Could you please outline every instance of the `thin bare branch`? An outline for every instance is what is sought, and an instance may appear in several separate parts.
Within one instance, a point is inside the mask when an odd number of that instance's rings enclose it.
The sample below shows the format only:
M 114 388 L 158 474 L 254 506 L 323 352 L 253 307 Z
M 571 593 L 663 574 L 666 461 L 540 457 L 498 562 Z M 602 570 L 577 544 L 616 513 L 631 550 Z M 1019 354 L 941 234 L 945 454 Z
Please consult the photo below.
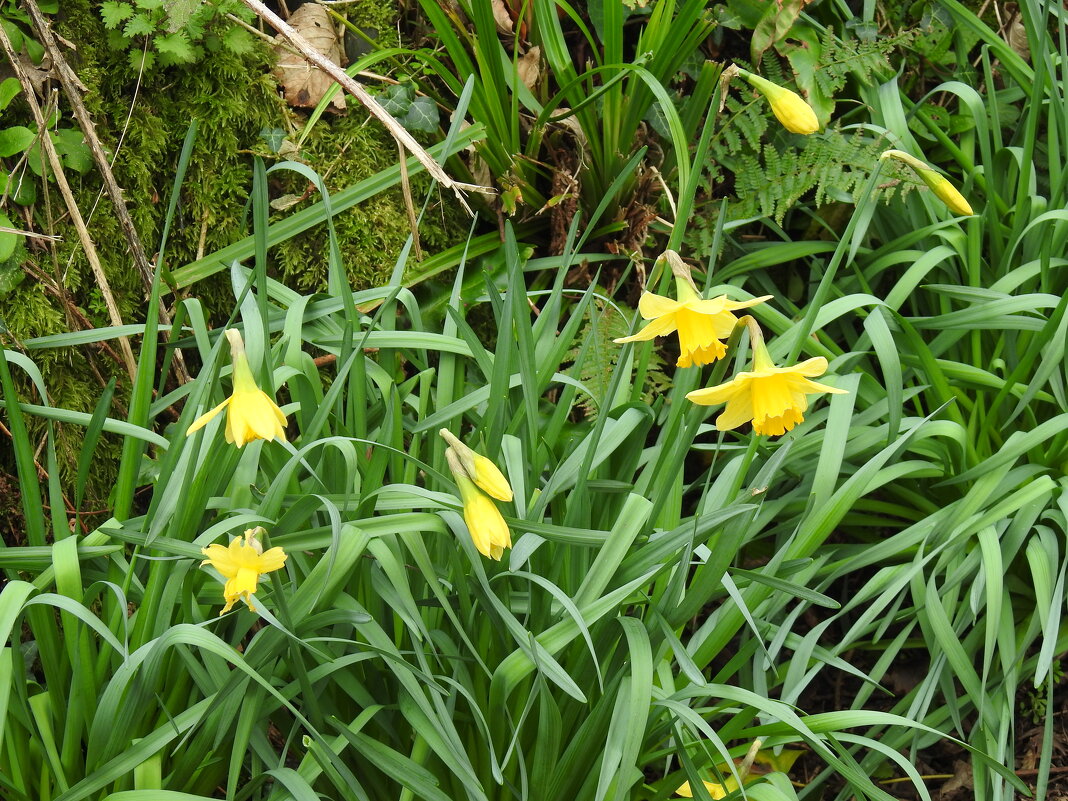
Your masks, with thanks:
M 0 25 L 0 43 L 23 89 L 23 94 L 39 128 L 46 133 L 40 138 L 42 149 L 48 159 L 58 187 L 63 197 L 99 287 L 113 325 L 122 327 L 123 323 L 118 307 L 94 245 L 67 180 L 59 157 L 51 138 L 47 134 L 47 121 L 37 100 L 35 90 L 5 30 Z M 136 363 L 128 337 L 121 337 L 119 341 L 131 382 L 136 377 Z
M 463 195 L 462 185 L 452 180 L 426 150 L 356 81 L 345 73 L 342 68 L 325 57 L 291 26 L 258 0 L 241 0 L 246 5 L 293 46 L 310 62 L 325 72 L 354 97 L 374 116 L 383 124 L 399 145 L 408 150 L 425 167 L 432 177 L 447 188 L 452 189 L 465 210 L 472 213 Z

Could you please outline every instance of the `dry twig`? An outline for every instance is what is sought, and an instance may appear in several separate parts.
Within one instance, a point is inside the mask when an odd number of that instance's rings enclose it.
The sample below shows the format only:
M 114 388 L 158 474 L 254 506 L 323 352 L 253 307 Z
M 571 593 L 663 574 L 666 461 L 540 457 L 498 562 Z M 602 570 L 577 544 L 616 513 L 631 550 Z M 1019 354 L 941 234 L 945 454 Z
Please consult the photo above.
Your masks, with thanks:
M 35 90 L 6 32 L 0 25 L 0 43 L 23 89 L 24 96 L 38 126 L 46 134 L 41 137 L 42 149 L 48 159 L 58 187 L 63 197 L 99 287 L 113 325 L 123 326 L 119 310 L 96 250 L 77 205 L 51 137 L 47 135 L 47 121 L 37 100 Z M 122 336 L 119 341 L 131 382 L 136 374 L 136 363 L 128 338 Z
M 482 188 L 453 181 L 430 155 L 359 83 L 345 73 L 341 67 L 323 56 L 310 45 L 305 38 L 258 0 L 241 0 L 245 5 L 276 30 L 310 62 L 325 72 L 354 97 L 374 116 L 380 121 L 399 144 L 413 154 L 434 178 L 445 187 L 453 190 L 461 204 L 469 213 L 473 213 L 466 202 L 462 190 L 486 191 Z
M 51 59 L 56 72 L 96 164 L 113 205 L 116 217 L 127 241 L 132 259 L 141 276 L 147 293 L 152 291 L 154 268 L 147 256 L 105 153 L 96 132 L 95 126 L 82 99 L 79 80 L 63 56 L 49 24 L 34 0 L 24 0 L 24 4 L 30 15 L 41 42 Z M 181 350 L 175 349 L 174 362 L 179 381 L 183 384 L 190 379 Z M 171 327 L 171 318 L 161 299 L 158 308 L 159 322 L 168 329 Z

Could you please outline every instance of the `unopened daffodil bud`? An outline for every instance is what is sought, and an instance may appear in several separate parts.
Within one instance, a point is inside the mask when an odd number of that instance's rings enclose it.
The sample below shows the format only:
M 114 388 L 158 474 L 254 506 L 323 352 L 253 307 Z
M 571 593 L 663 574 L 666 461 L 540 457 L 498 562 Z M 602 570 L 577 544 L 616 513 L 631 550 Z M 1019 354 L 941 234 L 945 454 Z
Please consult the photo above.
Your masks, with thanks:
M 442 429 L 438 432 L 454 451 L 468 478 L 483 491 L 495 499 L 506 502 L 511 501 L 513 497 L 513 491 L 504 475 L 496 465 L 489 459 L 477 453 L 468 447 L 454 435 L 446 429 Z
M 971 206 L 961 193 L 952 185 L 948 179 L 924 162 L 903 151 L 891 149 L 884 152 L 880 155 L 880 159 L 893 158 L 910 166 L 918 176 L 949 209 L 957 215 L 970 216 L 974 214 Z
M 477 550 L 486 557 L 499 561 L 502 557 L 505 548 L 511 547 L 510 531 L 506 522 L 491 498 L 484 494 L 470 477 L 467 470 L 461 462 L 461 457 L 454 447 L 448 447 L 445 453 L 446 460 L 459 489 L 463 506 L 463 516 L 473 542 Z
M 813 109 L 799 94 L 776 84 L 766 79 L 739 68 L 738 73 L 752 86 L 766 97 L 775 116 L 789 132 L 803 134 L 811 134 L 820 130 L 820 123 Z

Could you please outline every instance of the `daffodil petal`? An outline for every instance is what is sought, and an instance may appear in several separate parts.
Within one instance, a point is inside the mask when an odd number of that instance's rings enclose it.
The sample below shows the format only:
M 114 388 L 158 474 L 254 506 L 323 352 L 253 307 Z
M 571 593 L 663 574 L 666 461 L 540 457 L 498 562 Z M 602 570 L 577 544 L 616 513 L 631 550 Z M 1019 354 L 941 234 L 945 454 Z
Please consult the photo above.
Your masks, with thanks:
M 673 332 L 676 329 L 675 314 L 668 314 L 668 315 L 654 319 L 635 334 L 627 337 L 618 338 L 613 341 L 617 344 L 621 344 L 636 341 L 647 341 Z
M 247 424 L 256 437 L 267 440 L 272 440 L 276 438 L 285 439 L 285 432 L 276 414 L 277 407 L 268 395 L 262 391 L 258 391 L 248 399 L 247 418 Z
M 739 393 L 729 399 L 725 408 L 716 421 L 717 430 L 723 431 L 732 430 L 753 419 L 753 405 L 749 393 Z
M 202 415 L 193 422 L 186 431 L 186 435 L 188 436 L 207 425 L 210 421 L 229 405 L 232 398 L 228 398 L 215 407 Z
M 745 386 L 746 380 L 742 375 L 728 382 L 712 387 L 691 391 L 685 396 L 689 400 L 700 405 L 714 405 L 728 401 L 732 397 L 741 394 L 749 394 Z
M 736 310 L 745 308 L 749 308 L 758 304 L 771 300 L 774 296 L 770 295 L 766 295 L 742 301 L 735 301 L 727 300 L 725 307 L 728 310 Z
M 274 547 L 260 555 L 258 569 L 260 573 L 265 573 L 274 571 L 282 568 L 286 561 L 287 555 L 281 547 Z
M 810 394 L 823 392 L 833 394 L 849 394 L 848 390 L 835 387 L 805 379 L 804 392 Z
M 642 317 L 647 320 L 660 317 L 677 311 L 683 304 L 675 300 L 649 292 L 644 292 L 639 300 L 638 309 Z
M 472 478 L 477 486 L 493 498 L 505 502 L 511 501 L 513 497 L 513 491 L 500 469 L 489 459 L 475 453 L 473 457 L 474 472 Z
M 464 495 L 463 515 L 476 549 L 485 556 L 499 560 L 503 548 L 511 545 L 510 533 L 506 522 L 492 500 L 475 488 L 473 483 Z
M 245 435 L 248 428 L 244 420 L 244 411 L 237 405 L 231 405 L 227 417 L 227 423 L 225 431 L 225 437 L 227 442 L 234 444 L 239 448 L 243 446 L 247 440 Z
M 782 368 L 788 370 L 793 373 L 808 377 L 813 377 L 821 375 L 826 372 L 829 363 L 825 357 L 815 357 L 788 368 Z

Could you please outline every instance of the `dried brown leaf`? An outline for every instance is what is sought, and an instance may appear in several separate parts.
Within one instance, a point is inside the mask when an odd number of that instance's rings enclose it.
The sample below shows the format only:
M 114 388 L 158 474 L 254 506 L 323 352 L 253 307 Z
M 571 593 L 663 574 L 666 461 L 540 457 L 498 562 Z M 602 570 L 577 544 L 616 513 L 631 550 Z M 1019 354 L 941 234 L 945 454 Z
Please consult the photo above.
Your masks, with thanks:
M 513 33 L 514 24 L 511 15 L 503 0 L 492 0 L 491 4 L 492 10 L 498 33 L 506 35 Z
M 523 56 L 518 59 L 517 66 L 518 75 L 523 84 L 529 89 L 533 90 L 539 79 L 541 74 L 540 54 L 541 55 L 540 47 L 536 46 L 532 46 Z
M 283 87 L 286 101 L 293 107 L 316 107 L 334 81 L 332 78 L 298 54 L 294 53 L 276 37 L 280 44 L 275 47 L 280 59 L 274 73 Z M 289 24 L 321 54 L 336 64 L 341 64 L 341 45 L 327 10 L 322 6 L 312 3 L 306 3 L 298 8 L 289 19 Z M 330 102 L 331 107 L 337 111 L 344 111 L 346 107 L 344 93 L 339 91 Z

